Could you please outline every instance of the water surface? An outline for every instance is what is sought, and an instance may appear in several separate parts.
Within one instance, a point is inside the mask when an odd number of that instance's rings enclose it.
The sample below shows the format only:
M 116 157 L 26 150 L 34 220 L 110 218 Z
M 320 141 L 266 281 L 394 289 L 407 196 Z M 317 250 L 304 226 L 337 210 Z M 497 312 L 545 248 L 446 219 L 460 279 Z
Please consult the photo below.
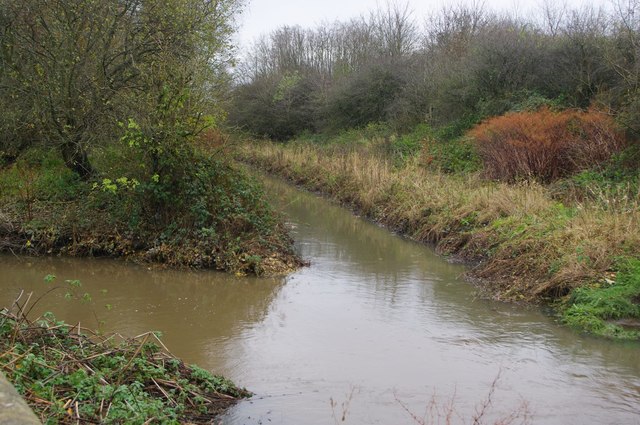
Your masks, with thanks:
M 358 424 L 416 424 L 408 412 L 434 419 L 431 423 L 443 423 L 449 405 L 455 410 L 452 423 L 473 423 L 473 416 L 494 387 L 485 424 L 526 408 L 533 424 L 640 424 L 640 344 L 611 342 L 583 336 L 558 325 L 537 310 L 476 299 L 473 288 L 461 278 L 465 267 L 446 262 L 426 247 L 402 239 L 311 194 L 301 192 L 277 181 L 267 180 L 269 195 L 287 214 L 298 249 L 312 265 L 282 279 L 241 278 L 213 272 L 192 272 L 159 270 L 112 260 L 41 259 L 0 257 L 0 304 L 9 305 L 21 288 L 43 293 L 49 286 L 42 279 L 47 274 L 57 275 L 53 285 L 63 286 L 65 280 L 80 279 L 79 297 L 86 291 L 93 297 L 90 303 L 65 299 L 66 289 L 59 289 L 41 300 L 33 312 L 54 311 L 59 318 L 92 327 L 100 326 L 132 336 L 151 330 L 162 330 L 164 342 L 175 355 L 227 376 L 256 393 L 254 398 L 236 405 L 222 421 L 226 424 L 322 424 L 341 423 Z

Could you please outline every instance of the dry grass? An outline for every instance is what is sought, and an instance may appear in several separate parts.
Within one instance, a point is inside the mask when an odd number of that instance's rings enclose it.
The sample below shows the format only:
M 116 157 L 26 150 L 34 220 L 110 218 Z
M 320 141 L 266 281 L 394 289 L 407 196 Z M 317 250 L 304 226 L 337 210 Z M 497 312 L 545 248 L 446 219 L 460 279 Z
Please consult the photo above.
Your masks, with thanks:
M 433 243 L 441 253 L 458 255 L 476 263 L 470 274 L 487 281 L 486 287 L 494 297 L 502 299 L 535 301 L 548 297 L 553 298 L 567 294 L 571 289 L 602 278 L 613 269 L 616 257 L 637 255 L 640 250 L 640 198 L 610 199 L 566 206 L 555 200 L 544 186 L 534 183 L 513 184 L 489 182 L 477 175 L 463 176 L 447 175 L 423 169 L 417 161 L 397 170 L 388 162 L 361 149 L 336 149 L 303 144 L 283 145 L 268 143 L 251 143 L 239 147 L 238 158 L 265 171 L 282 176 L 309 189 L 323 193 L 380 223 L 419 241 Z

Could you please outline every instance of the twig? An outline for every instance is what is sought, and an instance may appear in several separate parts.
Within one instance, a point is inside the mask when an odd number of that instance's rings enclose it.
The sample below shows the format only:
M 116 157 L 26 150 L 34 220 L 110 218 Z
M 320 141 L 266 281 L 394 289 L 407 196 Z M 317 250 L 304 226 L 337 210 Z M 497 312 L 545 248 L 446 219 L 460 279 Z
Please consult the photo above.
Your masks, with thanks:
M 151 378 L 152 381 L 161 393 L 175 406 L 177 406 L 177 403 L 170 396 L 158 383 L 154 378 Z
M 480 407 L 479 412 L 476 408 L 476 413 L 473 419 L 473 425 L 482 425 L 482 419 L 485 415 L 492 403 L 492 398 L 494 394 L 497 387 L 497 384 L 501 376 L 502 370 L 499 370 L 498 374 L 494 379 L 492 383 L 488 394 L 486 398 L 482 403 Z
M 24 315 L 25 319 L 27 318 L 34 307 L 46 296 L 50 293 L 58 289 L 60 289 L 59 285 L 58 287 L 55 287 L 51 288 L 43 294 L 39 296 L 33 304 L 29 309 Z M 24 304 L 25 308 L 28 303 L 33 293 L 34 292 L 32 292 L 27 300 Z

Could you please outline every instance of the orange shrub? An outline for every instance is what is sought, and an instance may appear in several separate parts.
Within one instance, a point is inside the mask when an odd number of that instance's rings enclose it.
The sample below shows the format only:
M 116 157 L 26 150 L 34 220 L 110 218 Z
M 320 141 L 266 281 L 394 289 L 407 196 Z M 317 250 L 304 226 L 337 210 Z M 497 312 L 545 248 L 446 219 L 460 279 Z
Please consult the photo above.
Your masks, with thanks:
M 547 182 L 600 164 L 624 146 L 624 138 L 612 118 L 594 110 L 586 112 L 571 110 L 556 112 L 543 108 L 536 112 L 527 112 L 511 113 L 490 119 L 478 125 L 468 133 L 475 139 L 478 152 L 483 161 L 485 172 L 488 178 L 510 181 L 521 179 L 535 179 L 543 182 Z

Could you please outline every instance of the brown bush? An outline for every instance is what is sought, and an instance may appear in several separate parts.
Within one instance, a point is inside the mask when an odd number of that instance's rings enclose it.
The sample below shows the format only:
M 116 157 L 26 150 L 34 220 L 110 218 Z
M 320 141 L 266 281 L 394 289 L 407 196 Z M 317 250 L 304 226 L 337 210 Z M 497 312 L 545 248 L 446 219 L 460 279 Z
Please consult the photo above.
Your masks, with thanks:
M 614 153 L 619 151 L 624 145 L 624 138 L 611 117 L 591 109 L 587 112 L 572 110 L 557 112 L 544 108 L 536 112 L 526 112 L 512 113 L 490 119 L 471 130 L 470 135 L 475 139 L 478 152 L 483 161 L 487 178 L 509 181 L 524 179 L 532 179 L 548 182 L 584 169 L 591 168 L 606 161 Z

